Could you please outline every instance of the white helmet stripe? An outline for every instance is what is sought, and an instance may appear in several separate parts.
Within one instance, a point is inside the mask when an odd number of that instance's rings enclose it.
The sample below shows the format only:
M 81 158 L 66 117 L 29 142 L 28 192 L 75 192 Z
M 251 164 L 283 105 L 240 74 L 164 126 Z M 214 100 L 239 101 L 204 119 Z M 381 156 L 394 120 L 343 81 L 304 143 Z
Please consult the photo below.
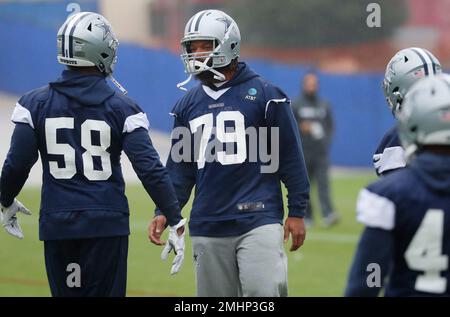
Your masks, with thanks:
M 194 32 L 196 23 L 199 18 L 199 17 L 203 15 L 204 11 L 200 11 L 202 12 L 199 12 L 194 16 L 190 27 L 189 32 Z
M 81 12 L 80 13 L 74 14 L 69 23 L 68 24 L 67 29 L 66 27 L 65 32 L 63 35 L 65 43 L 65 55 L 66 57 L 70 57 L 71 53 L 69 49 L 70 41 L 70 36 L 71 32 L 73 34 L 72 30 L 75 25 L 79 20 L 81 17 L 90 13 Z
M 413 51 L 418 55 L 421 60 L 422 61 L 425 73 L 425 76 L 428 76 L 429 74 L 428 64 L 430 64 L 427 61 L 427 55 L 419 48 L 412 48 Z
M 70 20 L 72 20 L 76 14 L 74 14 L 69 17 L 65 23 L 65 26 L 62 33 L 62 56 L 65 57 L 66 57 L 66 53 L 65 48 L 66 41 L 65 34 L 68 28 L 68 26 L 70 22 Z
M 77 25 L 79 24 L 81 20 L 90 15 L 90 13 L 87 13 L 83 15 L 77 20 L 72 28 L 72 29 L 69 34 L 69 57 L 72 58 L 73 58 L 73 35 Z
M 204 11 L 198 18 L 195 24 L 195 26 L 194 31 L 198 31 L 199 29 L 199 25 L 202 18 L 205 13 L 207 13 L 207 11 Z
M 428 56 L 431 61 L 432 68 L 433 70 L 433 74 L 436 74 L 436 64 L 433 59 L 431 55 L 428 51 L 424 50 L 425 54 Z
M 426 50 L 421 48 L 417 48 L 418 51 L 424 56 L 427 63 L 430 66 L 429 71 L 430 69 L 430 74 L 435 74 L 435 66 L 433 61 L 430 55 Z
M 186 30 L 188 30 L 189 33 L 190 31 L 190 30 L 194 17 L 191 17 L 191 18 L 188 22 Z

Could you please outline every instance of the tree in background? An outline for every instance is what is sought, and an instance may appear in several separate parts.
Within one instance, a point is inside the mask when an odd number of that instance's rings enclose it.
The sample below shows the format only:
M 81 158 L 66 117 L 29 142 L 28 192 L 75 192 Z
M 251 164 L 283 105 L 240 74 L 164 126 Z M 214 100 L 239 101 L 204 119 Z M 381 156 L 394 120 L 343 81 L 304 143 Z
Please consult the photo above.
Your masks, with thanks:
M 365 0 L 242 0 L 226 1 L 223 8 L 237 21 L 241 31 L 241 35 L 247 43 L 259 46 L 308 47 L 313 47 L 360 43 L 388 38 L 392 35 L 394 30 L 405 22 L 407 17 L 407 7 L 403 0 L 379 0 L 373 1 Z M 374 2 L 381 6 L 381 27 L 369 28 L 366 23 L 367 16 L 371 13 L 366 11 L 367 5 Z

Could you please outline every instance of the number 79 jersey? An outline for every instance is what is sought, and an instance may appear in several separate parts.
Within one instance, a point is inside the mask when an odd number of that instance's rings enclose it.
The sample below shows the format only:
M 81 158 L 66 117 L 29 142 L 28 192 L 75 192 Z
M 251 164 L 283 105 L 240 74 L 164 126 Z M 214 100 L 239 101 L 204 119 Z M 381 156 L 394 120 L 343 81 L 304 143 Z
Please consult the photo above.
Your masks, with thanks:
M 357 219 L 368 227 L 383 229 L 392 232 L 394 244 L 393 249 L 393 261 L 389 276 L 389 281 L 385 291 L 386 296 L 450 296 L 450 272 L 449 267 L 450 245 L 450 175 L 448 167 L 449 159 L 444 162 L 439 156 L 430 154 L 421 154 L 410 166 L 386 176 L 360 192 L 357 204 Z
M 172 147 L 167 166 L 181 206 L 185 204 L 189 198 L 192 187 L 195 185 L 195 196 L 192 207 L 190 221 L 190 234 L 194 236 L 228 236 L 239 235 L 256 226 L 283 221 L 284 212 L 281 185 L 282 180 L 288 191 L 288 201 L 289 217 L 303 217 L 309 195 L 309 186 L 299 132 L 288 98 L 279 88 L 271 84 L 254 72 L 244 63 L 239 63 L 237 72 L 231 80 L 221 87 L 212 87 L 200 84 L 189 91 L 175 106 L 172 111 L 175 123 L 172 135 Z M 249 218 L 256 219 L 251 225 L 237 228 L 239 223 L 250 222 Z
M 124 193 L 125 186 L 121 170 L 120 160 L 124 138 L 127 133 L 139 128 L 148 129 L 148 121 L 142 110 L 129 99 L 116 93 L 103 82 L 101 89 L 97 89 L 98 94 L 105 94 L 104 101 L 95 105 L 86 105 L 53 89 L 51 85 L 31 91 L 18 100 L 11 120 L 16 123 L 25 123 L 34 129 L 43 169 L 43 181 L 40 212 L 41 238 L 45 240 L 72 238 L 77 236 L 88 237 L 91 233 L 76 232 L 92 227 L 92 236 L 99 232 L 104 236 L 128 235 L 129 231 L 128 226 L 128 203 Z M 77 228 L 55 229 L 69 224 L 69 222 L 80 224 Z M 90 222 L 90 226 L 81 225 L 81 218 L 85 224 Z M 51 236 L 47 236 L 45 232 L 51 232 Z

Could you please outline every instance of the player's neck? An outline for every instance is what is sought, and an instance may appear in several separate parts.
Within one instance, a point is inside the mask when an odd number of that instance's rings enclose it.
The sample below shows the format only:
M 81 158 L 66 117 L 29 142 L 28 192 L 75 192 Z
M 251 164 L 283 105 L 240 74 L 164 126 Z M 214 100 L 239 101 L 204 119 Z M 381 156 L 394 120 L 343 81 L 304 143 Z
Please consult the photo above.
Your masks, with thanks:
M 71 71 L 74 71 L 82 74 L 89 75 L 104 75 L 95 67 L 69 67 L 67 68 Z

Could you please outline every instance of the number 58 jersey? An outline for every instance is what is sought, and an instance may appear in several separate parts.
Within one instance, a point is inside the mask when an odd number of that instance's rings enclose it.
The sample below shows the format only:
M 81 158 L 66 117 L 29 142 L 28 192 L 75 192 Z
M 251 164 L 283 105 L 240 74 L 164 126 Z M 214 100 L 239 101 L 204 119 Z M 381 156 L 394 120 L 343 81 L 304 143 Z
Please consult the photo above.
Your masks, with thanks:
M 61 79 L 42 88 L 31 91 L 22 97 L 16 105 L 12 118 L 13 122 L 29 125 L 34 131 L 43 167 L 43 183 L 41 197 L 40 224 L 40 239 L 45 240 L 125 235 L 129 234 L 129 213 L 127 200 L 124 193 L 125 189 L 120 160 L 124 139 L 126 135 L 137 129 L 148 129 L 147 117 L 137 105 L 130 99 L 117 93 L 108 86 L 103 76 L 97 75 L 85 75 L 71 71 L 64 71 Z

